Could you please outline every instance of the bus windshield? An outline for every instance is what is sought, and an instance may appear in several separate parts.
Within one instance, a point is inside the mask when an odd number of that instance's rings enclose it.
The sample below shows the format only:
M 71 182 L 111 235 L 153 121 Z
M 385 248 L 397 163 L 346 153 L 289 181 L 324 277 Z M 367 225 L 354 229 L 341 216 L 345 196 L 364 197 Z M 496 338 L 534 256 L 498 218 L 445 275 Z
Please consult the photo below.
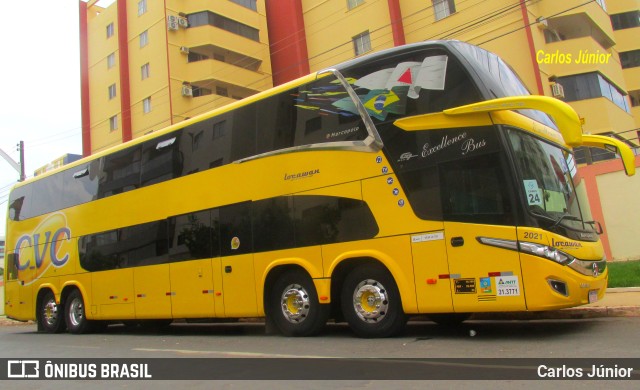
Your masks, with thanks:
M 552 226 L 563 226 L 570 229 L 579 230 L 591 229 L 583 222 L 583 215 L 577 197 L 571 171 L 567 162 L 573 159 L 571 154 L 565 150 L 520 131 L 508 129 L 508 137 L 514 153 L 517 170 L 520 174 L 529 212 L 538 219 L 545 221 Z

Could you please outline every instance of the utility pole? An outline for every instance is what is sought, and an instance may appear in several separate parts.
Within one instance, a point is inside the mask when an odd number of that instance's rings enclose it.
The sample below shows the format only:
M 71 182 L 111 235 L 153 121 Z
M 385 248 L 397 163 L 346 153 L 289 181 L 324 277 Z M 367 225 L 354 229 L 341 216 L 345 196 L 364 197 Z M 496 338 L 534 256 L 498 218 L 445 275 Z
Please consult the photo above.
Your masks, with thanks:
M 24 153 L 24 141 L 20 141 L 17 145 L 17 150 L 19 151 L 19 155 L 20 175 L 20 180 L 18 181 L 24 181 L 26 178 L 25 172 Z
M 18 172 L 20 176 L 19 181 L 24 181 L 26 178 L 25 172 L 24 155 L 24 143 L 25 142 L 21 141 L 16 145 L 16 149 L 19 153 L 20 157 L 19 156 L 20 161 L 18 162 L 14 161 L 7 153 L 0 149 L 0 157 L 2 157 Z

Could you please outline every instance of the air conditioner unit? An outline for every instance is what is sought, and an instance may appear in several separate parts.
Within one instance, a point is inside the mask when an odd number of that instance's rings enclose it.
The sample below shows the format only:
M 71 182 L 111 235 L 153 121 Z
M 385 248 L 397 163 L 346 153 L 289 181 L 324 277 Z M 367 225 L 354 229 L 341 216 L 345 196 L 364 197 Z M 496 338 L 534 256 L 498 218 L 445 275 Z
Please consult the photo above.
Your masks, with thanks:
M 553 97 L 559 98 L 563 98 L 565 97 L 564 90 L 561 84 L 557 83 L 551 85 L 551 88 Z
M 193 91 L 191 86 L 189 85 L 183 85 L 182 88 L 182 96 L 188 97 L 192 97 L 193 95 Z
M 168 30 L 174 30 L 172 31 L 178 30 L 179 26 L 178 21 L 178 17 L 173 15 L 169 15 L 171 16 L 168 16 L 167 25 Z
M 184 17 L 179 17 L 178 19 L 178 23 L 180 27 L 187 28 L 188 28 L 189 24 L 188 23 L 188 19 Z
M 540 17 L 536 19 L 536 20 L 538 24 L 537 25 L 539 29 L 544 29 L 548 28 L 548 23 L 547 19 L 543 17 Z
M 180 48 L 180 52 L 184 54 L 189 54 L 190 50 L 189 48 L 185 46 L 181 46 Z

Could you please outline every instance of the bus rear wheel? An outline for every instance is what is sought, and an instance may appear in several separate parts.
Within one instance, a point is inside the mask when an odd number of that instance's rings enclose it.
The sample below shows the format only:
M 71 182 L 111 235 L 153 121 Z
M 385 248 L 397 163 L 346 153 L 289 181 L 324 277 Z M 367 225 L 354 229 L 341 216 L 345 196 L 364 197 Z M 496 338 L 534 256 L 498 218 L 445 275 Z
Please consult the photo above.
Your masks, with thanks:
M 402 331 L 407 320 L 405 313 L 403 312 L 401 298 L 396 284 L 391 274 L 383 266 L 367 264 L 359 266 L 349 273 L 344 282 L 341 294 L 341 302 L 343 314 L 353 332 L 360 337 L 369 338 L 375 338 L 390 337 L 396 335 Z
M 312 336 L 320 332 L 327 322 L 330 311 L 330 305 L 324 305 L 320 304 L 313 281 L 305 272 L 298 270 L 284 272 L 276 281 L 270 295 L 270 308 L 269 313 L 273 322 L 281 333 L 286 336 Z
M 37 318 L 38 322 L 38 329 L 50 333 L 59 333 L 65 330 L 65 324 L 62 305 L 57 304 L 53 292 L 46 291 L 39 302 Z
M 73 334 L 79 334 L 88 333 L 91 329 L 91 322 L 86 319 L 85 311 L 85 307 L 82 295 L 79 290 L 75 290 L 70 293 L 65 302 L 65 319 L 68 331 Z

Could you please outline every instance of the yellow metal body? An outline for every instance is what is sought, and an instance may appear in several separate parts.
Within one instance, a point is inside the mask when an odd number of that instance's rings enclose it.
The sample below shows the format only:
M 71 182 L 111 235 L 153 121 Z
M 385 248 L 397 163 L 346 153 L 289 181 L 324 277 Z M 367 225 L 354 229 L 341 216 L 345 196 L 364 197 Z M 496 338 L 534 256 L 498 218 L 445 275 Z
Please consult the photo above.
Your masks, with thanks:
M 602 298 L 608 274 L 604 272 L 595 277 L 582 275 L 553 261 L 512 250 L 482 244 L 477 238 L 485 237 L 513 242 L 528 241 L 564 250 L 580 260 L 602 260 L 604 253 L 600 242 L 578 243 L 539 229 L 424 220 L 417 217 L 411 208 L 397 202 L 407 198 L 401 187 L 393 194 L 388 183 L 399 182 L 383 152 L 309 150 L 263 157 L 208 170 L 22 221 L 8 221 L 6 253 L 19 254 L 20 269 L 8 266 L 5 276 L 6 296 L 5 313 L 12 318 L 29 321 L 35 318 L 37 297 L 43 290 L 51 290 L 59 302 L 65 288 L 74 287 L 82 291 L 88 319 L 113 320 L 263 316 L 266 284 L 270 274 L 281 267 L 293 267 L 304 270 L 314 282 L 321 305 L 331 303 L 333 278 L 345 262 L 375 261 L 387 268 L 398 286 L 404 311 L 409 314 L 428 313 L 544 310 L 585 304 L 592 289 Z M 86 272 L 79 264 L 78 237 L 197 211 L 247 201 L 255 201 L 283 195 L 323 195 L 362 200 L 368 205 L 379 227 L 377 235 L 372 239 L 232 256 L 95 272 Z M 462 124 L 468 127 L 504 124 L 516 126 L 557 143 L 563 142 L 556 132 L 507 109 L 534 108 L 549 112 L 567 127 L 562 133 L 567 144 L 604 142 L 600 139 L 578 134 L 579 119 L 557 100 L 529 97 L 491 101 L 397 121 L 396 125 L 406 131 L 453 127 Z M 549 279 L 564 281 L 569 288 L 565 297 L 549 287 Z M 297 170 L 312 170 L 318 173 L 296 180 L 282 180 L 289 173 Z M 186 125 L 235 109 L 239 103 L 189 121 Z M 132 142 L 138 143 L 174 130 L 175 126 Z M 291 86 L 287 85 L 248 100 L 255 101 Z M 466 244 L 462 247 L 453 245 L 460 237 Z M 71 168 L 88 163 L 82 160 L 73 164 Z M 314 78 L 310 76 L 296 82 L 301 84 Z M 131 144 L 111 150 L 116 152 Z M 235 245 L 224 241 L 221 245 Z

